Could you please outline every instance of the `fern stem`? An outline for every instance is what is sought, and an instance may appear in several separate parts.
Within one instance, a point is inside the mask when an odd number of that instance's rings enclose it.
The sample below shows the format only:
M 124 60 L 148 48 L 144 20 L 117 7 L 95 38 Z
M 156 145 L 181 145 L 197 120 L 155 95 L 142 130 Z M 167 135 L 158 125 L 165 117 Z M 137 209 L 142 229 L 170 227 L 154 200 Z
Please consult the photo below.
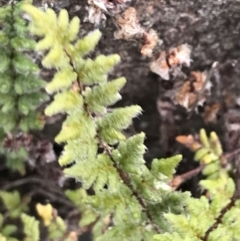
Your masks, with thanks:
M 134 189 L 131 183 L 131 181 L 128 174 L 121 170 L 116 163 L 116 162 L 113 157 L 111 152 L 111 148 L 101 140 L 100 136 L 99 139 L 99 140 L 106 153 L 107 153 L 118 173 L 120 178 L 123 182 L 130 190 L 132 193 L 132 194 L 137 200 L 142 209 L 143 213 L 144 211 L 146 215 L 155 231 L 158 233 L 162 233 L 162 232 L 159 227 L 155 224 L 152 216 L 147 208 L 146 204 L 144 200 L 139 193 L 135 190 Z
M 225 214 L 234 206 L 235 202 L 235 197 L 233 197 L 229 203 L 224 207 L 220 213 L 220 214 L 216 219 L 215 223 L 207 230 L 203 238 L 202 237 L 202 241 L 208 241 L 209 234 L 215 229 L 219 226 L 218 225 L 222 223 L 222 219 Z
M 73 70 L 77 75 L 77 71 L 75 67 L 71 56 L 65 48 L 64 51 L 68 57 L 70 61 L 70 64 L 73 69 Z M 78 85 L 79 89 L 79 92 L 82 96 L 83 90 L 83 86 L 79 79 L 78 74 L 77 77 L 76 81 Z

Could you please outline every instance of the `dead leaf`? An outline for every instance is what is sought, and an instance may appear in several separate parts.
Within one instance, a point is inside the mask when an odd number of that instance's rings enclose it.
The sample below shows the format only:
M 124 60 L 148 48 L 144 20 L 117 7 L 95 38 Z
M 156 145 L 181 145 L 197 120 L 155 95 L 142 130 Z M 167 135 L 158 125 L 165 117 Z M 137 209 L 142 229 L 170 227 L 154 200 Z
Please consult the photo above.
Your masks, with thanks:
M 207 83 L 205 83 L 207 79 L 207 73 L 205 72 L 193 71 L 192 70 L 190 79 L 185 82 L 179 89 L 176 93 L 175 98 L 175 102 L 180 105 L 187 109 L 189 111 L 198 106 L 202 106 L 205 102 L 206 100 L 206 96 L 210 94 L 210 90 L 212 85 L 211 82 Z
M 218 114 L 221 107 L 222 106 L 218 103 L 214 103 L 216 104 L 208 105 L 206 107 L 204 113 L 204 119 L 205 123 L 209 123 L 211 122 L 216 123 L 217 119 L 217 114 Z
M 145 56 L 151 57 L 153 52 L 153 51 L 157 45 L 159 41 L 159 39 L 158 35 L 156 31 L 152 29 L 150 29 L 150 31 L 148 33 L 146 32 L 143 33 L 144 44 L 141 49 L 141 54 Z
M 184 44 L 177 47 L 173 48 L 166 52 L 166 51 L 160 53 L 155 56 L 153 60 L 150 64 L 150 67 L 151 71 L 157 74 L 161 77 L 166 80 L 169 80 L 170 76 L 170 72 L 174 72 L 174 68 L 175 69 L 184 65 L 188 67 L 190 66 L 191 61 L 190 57 L 191 51 L 192 50 L 191 46 L 187 44 Z
M 88 5 L 87 9 L 88 11 L 88 16 L 85 20 L 89 21 L 89 22 L 94 24 L 96 26 L 100 25 L 101 22 L 106 20 L 106 14 L 108 15 L 115 16 L 115 15 L 120 13 L 125 7 L 126 3 L 132 1 L 130 0 L 117 0 L 113 1 L 105 0 L 88 0 Z
M 173 67 L 177 65 L 184 65 L 188 67 L 190 66 L 191 61 L 190 56 L 192 49 L 192 47 L 191 46 L 187 44 L 183 44 L 175 48 L 171 48 L 169 51 L 168 61 L 170 66 Z
M 186 135 L 188 136 L 182 135 L 176 137 L 176 141 L 184 145 L 188 148 L 192 150 L 193 151 L 195 151 L 199 149 L 200 147 L 201 149 L 201 144 L 197 141 L 195 139 L 192 135 Z
M 129 7 L 123 14 L 123 16 L 119 15 L 116 16 L 116 22 L 118 25 L 120 29 L 120 30 L 114 33 L 114 37 L 117 39 L 132 40 L 130 39 L 137 38 L 141 38 L 144 32 L 144 31 L 141 26 L 138 22 L 139 21 L 137 17 L 136 9 L 132 7 Z
M 157 74 L 162 78 L 166 80 L 169 80 L 170 76 L 170 67 L 167 62 L 167 55 L 165 51 L 164 51 L 155 56 L 155 59 L 150 63 L 150 67 L 151 71 Z

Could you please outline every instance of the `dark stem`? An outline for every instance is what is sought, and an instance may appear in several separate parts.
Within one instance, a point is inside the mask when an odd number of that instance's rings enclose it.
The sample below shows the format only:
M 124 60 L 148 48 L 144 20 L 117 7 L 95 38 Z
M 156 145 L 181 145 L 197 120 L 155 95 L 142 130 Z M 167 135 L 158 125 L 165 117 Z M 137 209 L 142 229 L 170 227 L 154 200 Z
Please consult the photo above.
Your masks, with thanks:
M 233 151 L 229 153 L 224 154 L 223 157 L 227 159 L 230 159 L 234 157 L 235 155 L 240 154 L 240 147 L 238 148 Z
M 226 214 L 228 210 L 234 206 L 235 202 L 235 198 L 232 198 L 229 204 L 226 205 L 222 210 L 220 214 L 217 218 L 215 222 L 206 232 L 203 238 L 202 237 L 202 241 L 208 241 L 209 234 L 215 229 L 219 226 L 218 225 L 222 223 L 222 219 L 225 214 Z
M 205 165 L 202 165 L 192 170 L 180 175 L 175 176 L 171 182 L 171 184 L 170 184 L 174 190 L 178 188 L 181 184 L 185 182 L 191 178 L 196 175 L 203 170 L 204 166 Z
M 131 183 L 131 181 L 128 174 L 121 170 L 122 169 L 118 167 L 112 155 L 110 148 L 106 145 L 102 144 L 102 146 L 104 149 L 106 153 L 107 153 L 118 173 L 120 178 L 124 183 L 130 190 L 137 200 L 139 204 L 142 208 L 142 211 L 145 212 L 146 215 L 154 229 L 157 233 L 161 233 L 161 231 L 157 225 L 155 224 L 152 216 L 147 208 L 146 204 L 144 200 L 139 194 L 139 193 L 135 191 Z M 102 143 L 101 139 L 100 142 L 101 143 Z

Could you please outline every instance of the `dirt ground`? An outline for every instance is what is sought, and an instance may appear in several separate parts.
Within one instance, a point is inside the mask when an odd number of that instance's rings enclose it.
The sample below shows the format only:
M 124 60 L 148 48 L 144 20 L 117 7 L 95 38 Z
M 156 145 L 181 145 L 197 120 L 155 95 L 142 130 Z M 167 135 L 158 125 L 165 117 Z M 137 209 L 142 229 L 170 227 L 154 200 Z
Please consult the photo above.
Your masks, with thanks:
M 141 56 L 139 42 L 113 39 L 116 26 L 112 18 L 108 17 L 104 25 L 99 26 L 102 33 L 102 37 L 93 55 L 118 53 L 121 57 L 122 61 L 110 75 L 111 79 L 121 76 L 125 76 L 128 82 L 122 91 L 122 99 L 116 106 L 126 106 L 132 104 L 139 104 L 143 109 L 143 114 L 138 119 L 134 120 L 133 127 L 128 130 L 129 134 L 133 134 L 142 131 L 146 133 L 146 143 L 147 148 L 146 159 L 148 163 L 154 158 L 167 157 L 181 152 L 184 157 L 176 172 L 181 173 L 187 172 L 197 166 L 193 159 L 193 154 L 175 141 L 176 136 L 184 134 L 197 134 L 202 127 L 209 131 L 216 131 L 220 136 L 225 152 L 230 152 L 240 147 L 240 20 L 240 0 L 190 0 L 186 1 L 172 0 L 133 0 L 130 5 L 136 8 L 141 25 L 148 30 L 152 28 L 157 31 L 162 43 L 160 51 L 186 43 L 192 46 L 192 62 L 190 68 L 183 68 L 184 73 L 189 75 L 190 71 L 197 70 L 201 71 L 208 70 L 216 60 L 219 64 L 211 79 L 213 85 L 211 95 L 207 100 L 206 104 L 219 103 L 221 107 L 214 122 L 207 122 L 204 118 L 204 108 L 199 108 L 199 114 L 187 112 L 183 107 L 172 104 L 170 96 L 174 88 L 177 79 L 166 81 L 150 71 L 149 64 L 151 59 Z M 57 10 L 62 7 L 66 8 L 72 16 L 78 16 L 81 20 L 81 36 L 97 28 L 92 24 L 85 21 L 87 14 L 87 0 L 49 1 L 43 1 L 35 0 L 35 4 L 39 6 L 45 4 L 52 5 Z M 61 178 L 61 170 L 56 162 L 45 163 L 44 158 L 40 158 L 28 168 L 27 177 L 47 179 L 52 183 Z M 62 117 L 58 119 L 51 119 L 41 133 L 37 133 L 37 137 L 43 141 L 52 140 L 61 127 Z M 181 187 L 182 190 L 190 190 L 196 197 L 199 193 L 197 184 L 201 176 L 196 176 Z M 45 201 L 49 199 L 57 207 L 64 205 L 63 200 L 40 193 L 34 196 L 34 201 Z M 15 180 L 20 177 L 7 173 L 5 169 L 2 178 L 4 183 Z M 62 147 L 53 142 L 53 147 L 56 157 L 60 154 Z M 27 186 L 22 187 L 24 194 L 36 186 L 34 181 Z M 79 186 L 74 180 L 66 181 L 65 188 Z M 49 148 L 47 144 L 38 149 L 38 157 Z M 42 74 L 49 80 L 51 73 L 46 72 Z M 61 213 L 65 213 L 72 208 L 65 205 L 65 210 Z M 236 162 L 240 161 L 240 156 Z

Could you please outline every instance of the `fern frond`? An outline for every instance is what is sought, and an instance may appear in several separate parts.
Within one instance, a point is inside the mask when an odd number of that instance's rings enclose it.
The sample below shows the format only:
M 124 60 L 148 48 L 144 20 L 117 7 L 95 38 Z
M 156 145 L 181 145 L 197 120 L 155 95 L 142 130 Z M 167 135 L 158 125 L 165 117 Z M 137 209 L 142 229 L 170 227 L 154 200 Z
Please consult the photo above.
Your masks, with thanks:
M 94 235 L 97 240 L 150 240 L 153 234 L 158 232 L 158 227 L 155 223 L 159 223 L 162 218 L 162 212 L 158 218 L 147 210 L 150 205 L 157 207 L 163 200 L 167 200 L 166 196 L 171 194 L 171 188 L 168 183 L 175 167 L 180 160 L 180 156 L 169 160 L 169 164 L 161 165 L 161 161 L 154 161 L 152 170 L 147 169 L 143 156 L 145 152 L 144 140 L 145 136 L 143 132 L 128 139 L 123 132 L 141 112 L 141 107 L 135 105 L 123 108 L 115 108 L 111 111 L 106 108 L 121 98 L 119 92 L 124 85 L 126 81 L 123 77 L 107 83 L 108 74 L 121 59 L 117 54 L 108 56 L 100 55 L 93 60 L 83 57 L 94 49 L 101 35 L 99 31 L 94 31 L 80 40 L 75 39 L 79 28 L 78 20 L 74 18 L 71 22 L 66 11 L 62 9 L 58 16 L 51 10 L 39 13 L 39 10 L 27 5 L 23 9 L 32 17 L 32 32 L 42 38 L 38 43 L 38 49 L 49 51 L 42 61 L 47 68 L 55 68 L 57 71 L 52 81 L 47 85 L 46 90 L 50 93 L 55 93 L 53 102 L 45 109 L 46 115 L 53 115 L 57 113 L 67 113 L 67 117 L 63 124 L 60 133 L 55 137 L 55 142 L 65 142 L 64 150 L 59 160 L 60 165 L 65 166 L 64 171 L 65 175 L 73 177 L 80 181 L 84 189 L 93 188 L 95 194 L 90 196 L 81 192 L 78 197 L 83 196 L 83 200 L 79 201 L 74 197 L 84 215 L 82 224 L 88 224 L 96 221 Z M 164 203 L 168 210 L 179 210 L 183 200 L 182 195 L 176 195 L 169 204 Z M 103 235 L 100 230 L 103 226 L 101 222 L 104 218 L 112 216 L 113 226 Z M 50 28 L 41 25 L 44 19 L 46 25 L 53 26 Z M 177 208 L 171 207 L 176 203 Z M 82 210 L 86 207 L 86 213 Z M 86 217 L 89 213 L 90 218 Z
M 21 199 L 19 192 L 15 191 L 12 192 L 0 191 L 0 197 L 2 200 L 4 204 L 4 205 L 9 212 L 10 210 L 10 217 L 15 218 L 20 216 L 22 212 L 24 212 L 28 210 L 26 203 L 22 202 Z
M 95 49 L 95 47 L 99 41 L 101 37 L 101 32 L 99 30 L 95 30 L 83 38 L 78 40 L 75 45 L 75 49 L 79 55 L 79 56 L 84 57 L 84 55 L 88 54 Z
M 83 107 L 83 98 L 76 92 L 71 90 L 65 92 L 59 93 L 54 96 L 54 100 L 45 110 L 46 115 L 50 116 L 54 115 L 58 113 L 68 113 L 77 108 L 82 109 Z
M 71 67 L 64 69 L 56 73 L 52 81 L 48 84 L 47 83 L 46 89 L 48 93 L 53 93 L 60 90 L 69 88 L 74 81 L 76 80 L 77 76 L 78 75 L 74 72 L 73 71 Z
M 1 13 L 2 24 L 0 34 L 1 63 L 0 66 L 0 96 L 2 100 L 0 106 L 3 112 L 8 112 L 13 115 L 12 117 L 4 115 L 1 117 L 3 125 L 1 127 L 7 132 L 12 132 L 16 133 L 19 129 L 22 131 L 28 131 L 32 126 L 29 122 L 24 129 L 21 129 L 21 125 L 19 125 L 24 117 L 28 114 L 30 110 L 35 110 L 43 101 L 48 100 L 48 96 L 43 93 L 40 95 L 40 90 L 45 84 L 45 82 L 38 78 L 39 68 L 34 62 L 26 53 L 26 51 L 33 50 L 35 46 L 35 42 L 28 36 L 28 27 L 25 20 L 22 17 L 22 10 L 21 8 L 24 3 L 20 1 L 10 4 L 6 7 L 1 8 L 2 15 Z M 39 121 L 37 114 L 34 122 Z M 42 125 L 35 125 L 35 127 L 42 127 Z M 6 100 L 5 94 L 9 96 Z M 27 93 L 31 96 L 23 95 Z M 5 127 L 4 123 L 9 123 Z M 33 98 L 34 95 L 37 98 Z
M 88 107 L 91 112 L 100 113 L 104 113 L 105 111 L 105 107 L 108 106 L 115 104 L 121 97 L 119 93 L 121 89 L 126 83 L 126 82 L 125 78 L 119 78 L 117 79 L 112 81 L 104 84 L 93 87 L 91 91 L 86 92 L 85 97 L 86 95 L 86 102 L 88 105 Z
M 24 232 L 26 236 L 24 240 L 25 241 L 39 241 L 40 236 L 39 229 L 39 222 L 33 217 L 29 216 L 25 214 L 21 214 L 21 218 L 24 225 Z

